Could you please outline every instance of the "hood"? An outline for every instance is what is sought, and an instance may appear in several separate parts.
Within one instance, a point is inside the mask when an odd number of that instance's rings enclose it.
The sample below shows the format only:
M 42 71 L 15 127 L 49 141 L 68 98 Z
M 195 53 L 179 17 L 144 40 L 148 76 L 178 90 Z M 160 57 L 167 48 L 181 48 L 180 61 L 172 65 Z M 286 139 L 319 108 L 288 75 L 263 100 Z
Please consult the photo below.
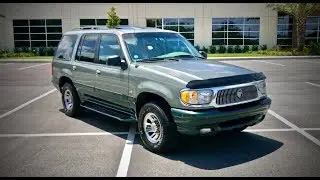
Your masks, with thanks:
M 219 78 L 235 76 L 255 73 L 255 72 L 244 68 L 215 61 L 213 60 L 181 60 L 177 62 L 173 61 L 149 62 L 150 63 L 145 62 L 138 63 L 150 69 L 162 72 L 188 82 L 194 80 L 203 80 Z

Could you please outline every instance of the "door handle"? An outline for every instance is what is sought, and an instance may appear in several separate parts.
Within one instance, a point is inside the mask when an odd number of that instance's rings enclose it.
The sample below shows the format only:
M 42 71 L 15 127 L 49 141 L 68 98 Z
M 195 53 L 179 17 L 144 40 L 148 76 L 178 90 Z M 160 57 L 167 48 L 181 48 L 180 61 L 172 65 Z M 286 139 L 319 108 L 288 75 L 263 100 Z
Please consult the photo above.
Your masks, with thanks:
M 76 66 L 72 66 L 72 69 L 75 70 L 76 70 Z
M 100 70 L 96 70 L 96 74 L 100 74 L 101 73 Z

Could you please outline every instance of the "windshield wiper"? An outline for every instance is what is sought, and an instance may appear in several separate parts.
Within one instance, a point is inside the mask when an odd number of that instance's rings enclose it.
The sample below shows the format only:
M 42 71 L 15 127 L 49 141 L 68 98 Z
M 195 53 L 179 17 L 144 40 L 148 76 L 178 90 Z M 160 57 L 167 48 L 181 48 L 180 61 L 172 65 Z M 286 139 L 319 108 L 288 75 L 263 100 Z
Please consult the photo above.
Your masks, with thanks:
M 189 55 L 185 54 L 187 55 L 179 55 L 172 57 L 175 58 L 179 58 L 177 57 L 185 58 L 189 58 L 187 57 L 194 58 L 198 58 L 205 59 L 205 58 L 201 56 L 197 56 Z
M 167 60 L 175 61 L 179 61 L 179 59 L 170 57 L 171 58 L 164 58 L 156 57 L 152 57 L 150 58 L 146 58 L 138 60 L 139 61 L 149 62 L 153 62 Z

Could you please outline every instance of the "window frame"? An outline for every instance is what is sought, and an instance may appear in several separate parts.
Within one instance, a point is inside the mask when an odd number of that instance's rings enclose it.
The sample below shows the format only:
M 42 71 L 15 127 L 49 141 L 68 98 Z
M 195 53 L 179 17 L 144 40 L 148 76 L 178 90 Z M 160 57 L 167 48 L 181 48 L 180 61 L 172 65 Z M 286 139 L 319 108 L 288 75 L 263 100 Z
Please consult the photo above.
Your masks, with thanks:
M 95 64 L 95 62 L 97 58 L 97 48 L 98 42 L 100 45 L 100 38 L 101 40 L 100 34 L 96 33 L 83 33 L 80 38 L 81 38 L 76 51 L 75 54 L 74 61 L 78 63 L 91 64 Z M 93 62 L 83 61 L 80 60 L 81 58 L 82 47 L 85 37 L 89 35 L 94 35 L 98 37 L 97 41 L 95 45 L 94 55 L 94 59 Z M 80 55 L 78 60 L 77 58 L 77 54 L 80 49 Z

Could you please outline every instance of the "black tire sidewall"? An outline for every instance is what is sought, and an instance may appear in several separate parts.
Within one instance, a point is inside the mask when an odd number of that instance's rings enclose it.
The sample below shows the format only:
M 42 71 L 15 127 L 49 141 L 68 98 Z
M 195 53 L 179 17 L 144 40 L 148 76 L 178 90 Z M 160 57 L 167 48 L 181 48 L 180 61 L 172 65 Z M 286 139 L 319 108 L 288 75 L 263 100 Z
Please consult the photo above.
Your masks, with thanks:
M 71 84 L 67 83 L 65 83 L 62 88 L 61 92 L 62 96 L 61 96 L 64 109 L 65 114 L 72 117 L 76 115 L 77 115 L 80 110 L 80 104 L 79 99 L 77 93 L 75 89 Z M 73 104 L 71 109 L 67 109 L 65 105 L 64 98 L 64 94 L 66 90 L 68 90 L 70 91 L 72 96 L 72 100 Z
M 144 105 L 141 109 L 139 113 L 138 123 L 138 127 L 140 135 L 140 137 L 145 148 L 153 152 L 157 152 L 158 153 L 163 152 L 171 148 L 172 148 L 173 135 L 175 134 L 175 130 L 174 125 L 172 122 L 170 122 L 169 118 L 165 111 L 167 110 L 161 108 L 158 104 L 152 102 Z M 148 140 L 145 134 L 143 126 L 143 123 L 145 115 L 150 112 L 151 112 L 155 114 L 158 118 L 161 124 L 162 130 L 162 137 L 160 141 L 156 143 L 153 143 Z

